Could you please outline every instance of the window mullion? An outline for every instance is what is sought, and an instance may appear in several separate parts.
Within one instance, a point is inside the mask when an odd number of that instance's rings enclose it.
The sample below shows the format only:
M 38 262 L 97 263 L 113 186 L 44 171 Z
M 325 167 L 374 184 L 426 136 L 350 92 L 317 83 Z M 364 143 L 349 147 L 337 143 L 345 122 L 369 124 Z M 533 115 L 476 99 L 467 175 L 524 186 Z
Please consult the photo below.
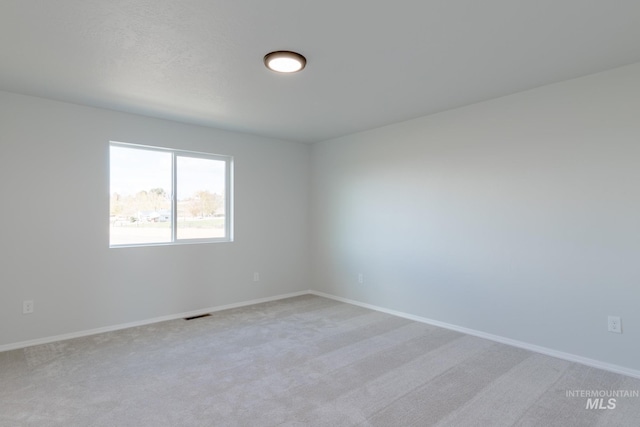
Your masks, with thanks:
M 176 195 L 177 187 L 177 157 L 176 153 L 172 153 L 172 172 L 171 176 L 172 180 L 171 199 L 171 210 L 172 214 L 171 229 L 171 238 L 172 242 L 177 242 L 177 223 L 178 219 L 177 206 L 177 193 Z

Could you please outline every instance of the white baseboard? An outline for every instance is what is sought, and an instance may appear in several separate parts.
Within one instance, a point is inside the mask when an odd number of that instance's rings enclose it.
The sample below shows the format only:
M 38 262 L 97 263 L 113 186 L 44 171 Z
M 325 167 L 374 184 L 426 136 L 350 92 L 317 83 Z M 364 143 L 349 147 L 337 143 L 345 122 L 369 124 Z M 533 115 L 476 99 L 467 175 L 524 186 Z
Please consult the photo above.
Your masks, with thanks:
M 354 305 L 419 322 L 451 330 L 519 348 L 565 360 L 623 375 L 640 379 L 640 371 L 568 353 L 500 336 L 487 333 L 480 331 L 414 315 L 369 304 L 313 290 L 308 293 L 315 295 Z
M 196 316 L 209 313 L 251 305 L 283 299 L 304 295 L 308 295 L 310 291 L 302 291 L 246 301 L 181 313 L 158 317 L 150 319 L 111 326 L 98 328 L 42 338 L 18 342 L 4 345 L 0 345 L 0 352 L 18 349 L 81 337 L 146 325 L 166 321 Z
M 311 294 L 350 304 L 423 323 L 447 329 L 512 346 L 592 367 L 640 379 L 640 371 L 568 353 L 476 330 L 381 307 L 313 290 L 308 290 L 246 301 L 153 318 L 139 321 L 42 338 L 0 345 L 0 352 L 18 349 L 92 335 L 172 320 L 195 316 L 230 309 L 299 296 Z

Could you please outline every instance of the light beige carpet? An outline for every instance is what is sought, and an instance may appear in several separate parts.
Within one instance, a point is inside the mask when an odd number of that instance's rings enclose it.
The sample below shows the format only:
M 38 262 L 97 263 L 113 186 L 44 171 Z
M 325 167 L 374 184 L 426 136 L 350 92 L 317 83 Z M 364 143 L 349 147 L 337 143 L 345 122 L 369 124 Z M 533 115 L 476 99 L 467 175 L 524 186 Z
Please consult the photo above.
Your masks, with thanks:
M 109 426 L 405 426 L 640 426 L 640 397 L 617 397 L 614 409 L 587 409 L 588 397 L 568 396 L 569 391 L 640 391 L 640 381 L 550 357 L 315 296 L 304 296 L 215 313 L 208 317 L 189 321 L 179 320 L 0 353 L 0 426 Z

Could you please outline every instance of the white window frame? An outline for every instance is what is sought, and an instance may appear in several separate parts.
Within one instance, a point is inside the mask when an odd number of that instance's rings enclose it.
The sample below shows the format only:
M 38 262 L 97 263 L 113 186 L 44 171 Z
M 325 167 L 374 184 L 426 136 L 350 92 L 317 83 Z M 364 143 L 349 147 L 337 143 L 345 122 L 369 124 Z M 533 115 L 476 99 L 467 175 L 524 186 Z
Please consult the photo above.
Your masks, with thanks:
M 170 197 L 171 207 L 171 241 L 165 242 L 141 243 L 111 244 L 109 235 L 109 248 L 176 245 L 229 242 L 233 242 L 233 156 L 223 155 L 177 149 L 112 141 L 111 140 L 108 147 L 119 147 L 162 152 L 171 154 L 171 181 L 172 185 Z M 180 239 L 177 238 L 177 199 L 176 195 L 177 181 L 177 157 L 186 157 L 216 160 L 225 162 L 225 237 L 218 238 Z M 109 182 L 112 176 L 109 173 Z

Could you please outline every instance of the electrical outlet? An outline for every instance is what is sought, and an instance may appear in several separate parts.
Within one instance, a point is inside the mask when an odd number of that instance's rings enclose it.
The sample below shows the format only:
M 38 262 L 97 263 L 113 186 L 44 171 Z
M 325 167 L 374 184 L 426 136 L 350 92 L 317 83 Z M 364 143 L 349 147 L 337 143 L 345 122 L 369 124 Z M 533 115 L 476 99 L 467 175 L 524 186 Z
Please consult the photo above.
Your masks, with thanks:
M 622 332 L 621 324 L 621 320 L 619 316 L 608 316 L 608 331 L 610 332 L 617 333 L 621 334 Z
M 260 280 L 260 276 L 258 272 L 254 272 L 253 275 L 253 281 L 255 282 L 259 282 Z
M 32 300 L 26 300 L 24 301 L 23 302 L 23 314 L 30 314 L 34 312 L 34 301 Z
M 359 273 L 358 276 L 358 282 L 359 284 L 363 284 L 364 282 L 364 277 L 362 273 Z

